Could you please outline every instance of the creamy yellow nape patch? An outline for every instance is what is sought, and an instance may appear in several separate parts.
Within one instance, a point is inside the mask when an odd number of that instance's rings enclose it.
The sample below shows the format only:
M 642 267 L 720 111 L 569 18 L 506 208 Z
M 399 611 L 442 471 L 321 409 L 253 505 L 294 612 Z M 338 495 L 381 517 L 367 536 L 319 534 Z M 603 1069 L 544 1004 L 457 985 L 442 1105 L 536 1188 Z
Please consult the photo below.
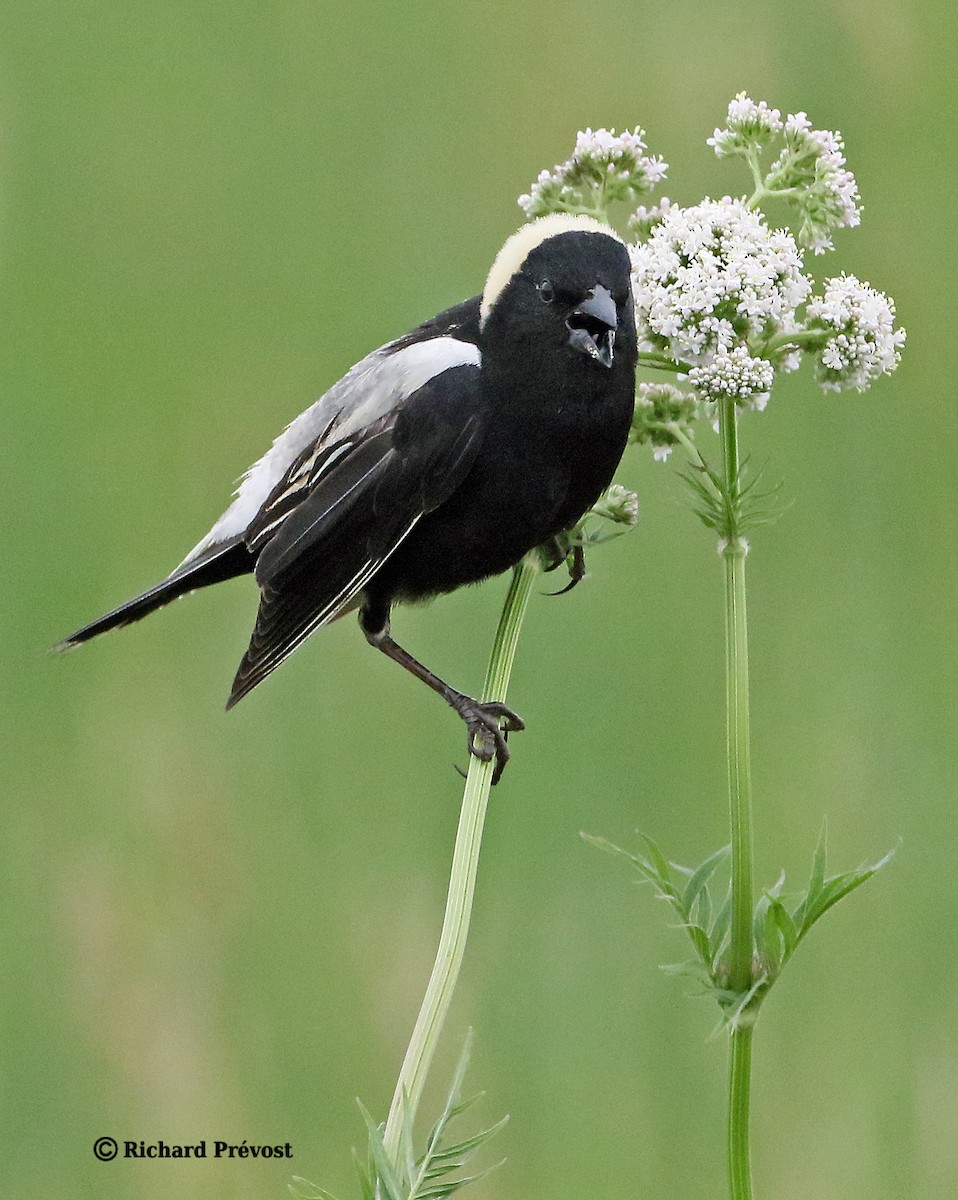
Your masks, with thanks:
M 523 226 L 515 233 L 509 237 L 499 252 L 490 270 L 483 293 L 480 310 L 480 326 L 484 324 L 497 300 L 530 253 L 544 241 L 561 233 L 579 231 L 604 233 L 620 241 L 619 235 L 610 227 L 591 217 L 571 214 L 552 214 L 538 219 Z

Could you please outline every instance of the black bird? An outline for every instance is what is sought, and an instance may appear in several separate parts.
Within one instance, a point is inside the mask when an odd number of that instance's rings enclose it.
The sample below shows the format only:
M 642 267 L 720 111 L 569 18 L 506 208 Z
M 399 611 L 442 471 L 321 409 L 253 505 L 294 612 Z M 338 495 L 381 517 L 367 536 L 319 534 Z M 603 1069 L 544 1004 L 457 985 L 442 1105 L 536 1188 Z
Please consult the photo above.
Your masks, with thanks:
M 267 676 L 315 629 L 356 608 L 366 639 L 437 691 L 466 721 L 469 751 L 487 761 L 497 757 L 496 778 L 508 759 L 506 735 L 523 723 L 506 705 L 479 702 L 444 683 L 391 639 L 389 617 L 392 603 L 425 599 L 506 571 L 536 546 L 554 544 L 558 563 L 566 557 L 555 538 L 570 529 L 608 486 L 626 443 L 632 414 L 637 351 L 627 250 L 612 230 L 589 218 L 555 215 L 524 226 L 506 242 L 493 264 L 482 295 L 456 305 L 364 358 L 286 429 L 246 474 L 230 507 L 168 578 L 63 640 L 63 649 L 135 620 L 188 592 L 252 571 L 262 592 L 256 624 L 226 705 L 229 709 Z

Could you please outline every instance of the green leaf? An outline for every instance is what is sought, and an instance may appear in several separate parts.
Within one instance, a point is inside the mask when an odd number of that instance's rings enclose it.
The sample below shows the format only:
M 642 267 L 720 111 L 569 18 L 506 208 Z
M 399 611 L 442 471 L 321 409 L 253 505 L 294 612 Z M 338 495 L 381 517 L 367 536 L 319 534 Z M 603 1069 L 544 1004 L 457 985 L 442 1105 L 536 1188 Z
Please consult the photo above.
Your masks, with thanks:
M 671 964 L 661 964 L 660 969 L 666 974 L 672 976 L 685 976 L 696 979 L 707 989 L 711 990 L 713 986 L 713 981 L 708 967 L 697 959 Z
M 779 897 L 770 897 L 769 914 L 775 923 L 784 943 L 783 965 L 790 958 L 796 947 L 799 939 L 799 931 L 794 921 Z
M 691 914 L 692 908 L 698 896 L 718 867 L 730 855 L 731 847 L 726 845 L 705 859 L 693 872 L 682 894 L 682 903 L 687 913 Z
M 711 925 L 712 909 L 710 891 L 708 886 L 704 885 L 699 893 L 697 906 L 696 923 L 708 931 Z
M 774 905 L 777 899 L 766 894 L 767 903 L 763 925 L 763 937 L 765 957 L 769 965 L 771 975 L 776 975 L 783 964 L 785 951 L 784 940 L 774 914 Z
M 460 1178 L 417 1193 L 416 1200 L 443 1200 L 465 1185 L 479 1181 L 487 1176 L 493 1171 L 502 1166 L 505 1160 L 503 1159 L 489 1167 L 472 1175 Z
M 793 915 L 803 934 L 808 927 L 806 916 L 810 909 L 817 899 L 824 882 L 826 863 L 827 837 L 827 818 L 823 822 L 817 846 L 813 856 L 812 866 L 807 893 Z
M 585 841 L 598 848 L 625 858 L 638 869 L 644 880 L 653 884 L 663 897 L 675 905 L 679 902 L 679 895 L 671 880 L 670 868 L 661 852 L 654 843 L 643 837 L 650 849 L 649 859 L 625 850 L 604 838 L 583 832 L 581 835 Z
M 709 935 L 711 960 L 714 964 L 720 953 L 729 931 L 731 918 L 731 887 L 729 886 L 723 903 L 716 916 Z
M 355 1166 L 359 1179 L 362 1200 L 375 1200 L 375 1186 L 374 1171 L 370 1162 L 363 1163 L 358 1153 L 354 1148 L 352 1153 Z
M 759 953 L 765 954 L 765 921 L 769 900 L 767 893 L 763 893 L 759 898 L 755 906 L 753 917 L 753 937 L 755 946 Z
M 469 1060 L 472 1038 L 470 1029 L 456 1068 L 443 1110 L 427 1138 L 424 1153 L 412 1166 L 408 1173 L 409 1181 L 407 1200 L 439 1200 L 452 1194 L 467 1183 L 483 1177 L 488 1171 L 469 1176 L 458 1175 L 473 1151 L 502 1128 L 508 1118 L 505 1117 L 494 1125 L 474 1135 L 463 1138 L 451 1145 L 445 1145 L 443 1140 L 451 1122 L 471 1107 L 479 1097 L 474 1096 L 462 1101 L 460 1095 Z
M 337 1200 L 331 1193 L 300 1176 L 293 1176 L 292 1181 L 287 1186 L 292 1195 L 301 1200 Z
M 710 968 L 711 964 L 709 949 L 709 940 L 707 932 L 701 926 L 689 923 L 685 925 L 691 939 L 693 946 L 707 968 Z
M 465 1139 L 441 1151 L 437 1151 L 432 1154 L 433 1161 L 448 1160 L 452 1158 L 463 1158 L 489 1138 L 496 1134 L 508 1123 L 509 1117 L 506 1115 L 493 1125 L 471 1137 Z
M 876 863 L 829 878 L 819 892 L 814 904 L 808 906 L 803 928 L 803 933 L 812 927 L 826 912 L 859 887 L 885 866 L 894 856 L 896 850 L 892 850 Z
M 414 1147 L 414 1119 L 409 1109 L 408 1094 L 404 1089 L 401 1102 L 399 1140 L 397 1154 L 405 1169 L 405 1180 L 411 1180 L 415 1178 L 416 1168 L 416 1159 Z
M 374 1165 L 379 1184 L 384 1189 L 387 1200 L 407 1200 L 407 1196 L 395 1169 L 386 1152 L 381 1127 L 377 1125 L 361 1102 L 357 1101 L 362 1115 L 367 1126 L 369 1151 Z
M 646 845 L 649 853 L 650 860 L 656 872 L 661 885 L 668 895 L 678 898 L 678 894 L 672 882 L 671 869 L 665 857 L 656 843 L 646 835 L 639 833 L 640 837 Z

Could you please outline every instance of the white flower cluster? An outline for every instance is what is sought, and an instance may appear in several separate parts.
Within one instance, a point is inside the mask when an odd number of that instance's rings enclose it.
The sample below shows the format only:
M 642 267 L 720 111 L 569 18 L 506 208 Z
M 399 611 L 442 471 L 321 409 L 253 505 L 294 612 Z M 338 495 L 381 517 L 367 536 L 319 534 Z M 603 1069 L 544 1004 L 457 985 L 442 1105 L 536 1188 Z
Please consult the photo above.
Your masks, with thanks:
M 856 180 L 847 167 L 839 133 L 813 129 L 806 112 L 783 113 L 741 92 L 729 103 L 726 124 L 707 139 L 718 157 L 743 156 L 756 184 L 749 199 L 708 199 L 684 209 L 664 197 L 656 204 L 638 201 L 665 177 L 667 166 L 660 158 L 649 156 L 641 128 L 619 134 L 603 129 L 579 132 L 572 158 L 550 171 L 543 171 L 530 192 L 518 201 L 530 218 L 554 212 L 582 212 L 605 216 L 610 204 L 626 201 L 635 209 L 627 227 L 637 242 L 629 248 L 641 366 L 663 369 L 683 385 L 639 383 L 630 441 L 650 446 L 655 459 L 665 461 L 676 445 L 687 445 L 700 418 L 716 422 L 723 403 L 763 410 L 776 374 L 797 370 L 803 355 L 813 359 L 819 384 L 827 390 L 865 389 L 899 364 L 906 333 L 896 326 L 892 299 L 849 274 L 826 280 L 821 295 L 812 295 L 812 282 L 804 268 L 804 251 L 832 249 L 831 232 L 860 224 L 860 199 Z M 795 233 L 770 227 L 758 206 L 779 197 L 796 211 Z
M 839 277 L 825 280 L 823 295 L 812 300 L 807 307 L 807 328 L 824 332 L 827 336 L 818 354 L 817 376 L 823 389 L 837 391 L 852 389 L 863 391 L 882 374 L 890 374 L 899 364 L 906 334 L 903 328 L 894 329 L 895 307 L 891 298 L 851 275 L 843 274 Z
M 639 521 L 639 499 L 637 493 L 618 484 L 612 484 L 591 509 L 591 514 L 630 528 Z
M 765 101 L 753 102 L 744 91 L 737 94 L 729 104 L 727 115 L 727 126 L 722 129 L 716 128 L 712 137 L 707 139 L 707 144 L 713 147 L 717 156 L 724 157 L 739 154 L 746 155 L 769 141 L 783 129 L 780 110 L 770 109 Z
M 679 433 L 690 439 L 693 435 L 693 427 L 701 406 L 694 395 L 668 384 L 640 383 L 637 390 L 630 440 L 637 444 L 650 444 L 653 450 L 653 458 L 658 461 L 666 461 L 679 440 Z
M 780 196 L 799 209 L 800 223 L 797 236 L 799 243 L 819 254 L 833 247 L 829 233 L 836 228 L 857 226 L 860 220 L 860 196 L 854 175 L 847 169 L 843 142 L 839 133 L 827 130 L 813 130 L 806 112 L 790 113 L 783 123 L 779 109 L 770 108 L 765 101 L 755 102 L 741 91 L 729 104 L 726 127 L 715 131 L 707 141 L 720 158 L 738 154 L 750 161 L 754 174 L 759 178 L 759 158 L 762 148 L 781 135 L 784 146 L 753 197 L 755 203 L 766 197 Z
M 786 231 L 769 229 L 759 213 L 750 211 L 741 200 L 726 198 L 719 201 L 707 199 L 689 208 L 672 207 L 653 228 L 647 241 L 631 248 L 636 321 L 641 349 L 664 352 L 671 360 L 704 366 L 719 353 L 747 343 L 753 344 L 794 329 L 796 308 L 806 300 L 812 286 L 802 271 L 802 257 L 793 239 Z
M 732 397 L 739 401 L 751 401 L 753 407 L 760 411 L 765 407 L 774 378 L 774 369 L 771 363 L 765 359 L 751 356 L 747 346 L 741 345 L 730 350 L 720 349 L 710 363 L 694 367 L 689 374 L 689 381 L 704 400 L 713 401 L 718 399 Z
M 652 229 L 663 220 L 674 206 L 668 197 L 663 196 L 657 204 L 651 206 L 639 205 L 628 220 L 628 231 L 635 236 L 637 240 L 643 240 L 648 237 Z
M 573 212 L 603 210 L 611 203 L 624 202 L 634 205 L 639 197 L 649 192 L 667 175 L 667 164 L 660 157 L 647 155 L 643 129 L 637 127 L 619 134 L 605 129 L 579 131 L 571 158 L 550 171 L 543 170 L 528 193 L 519 197 L 518 202 L 529 219 L 559 211 Z
M 785 147 L 771 168 L 764 184 L 769 193 L 797 191 L 793 201 L 800 209 L 802 221 L 798 238 L 818 255 L 833 247 L 829 234 L 836 227 L 856 227 L 860 222 L 860 195 L 854 175 L 847 169 L 842 138 L 839 133 L 827 130 L 813 130 L 806 113 L 800 112 L 788 116 L 783 129 Z

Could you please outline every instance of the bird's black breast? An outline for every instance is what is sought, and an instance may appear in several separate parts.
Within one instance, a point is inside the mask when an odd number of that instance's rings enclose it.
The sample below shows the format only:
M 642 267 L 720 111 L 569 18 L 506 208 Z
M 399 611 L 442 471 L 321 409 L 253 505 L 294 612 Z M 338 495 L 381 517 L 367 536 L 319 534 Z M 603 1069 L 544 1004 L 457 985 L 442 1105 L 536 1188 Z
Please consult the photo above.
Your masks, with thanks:
M 424 598 L 499 574 L 517 563 L 526 553 L 574 524 L 608 486 L 623 451 L 632 417 L 632 386 L 629 378 L 610 390 L 606 379 L 596 395 L 587 387 L 576 392 L 539 390 L 532 379 L 514 392 L 511 404 L 503 404 L 494 382 L 477 372 L 473 405 L 482 418 L 482 436 L 472 466 L 460 485 L 438 508 L 424 516 L 366 590 L 381 601 Z
M 426 512 L 365 589 L 368 601 L 382 609 L 394 599 L 415 599 L 449 591 L 507 570 L 537 546 L 574 525 L 609 485 L 626 444 L 633 411 L 636 338 L 630 295 L 628 255 L 615 239 L 594 236 L 553 247 L 555 261 L 537 261 L 515 274 L 480 321 L 480 307 L 475 300 L 450 309 L 408 336 L 418 338 L 449 334 L 477 345 L 482 358 L 463 403 L 476 414 L 481 431 L 469 469 L 441 504 Z M 569 311 L 598 284 L 617 298 L 618 318 L 611 366 L 597 361 L 571 345 Z M 555 303 L 545 302 L 529 271 L 555 282 Z M 417 402 L 414 397 L 402 414 L 414 442 Z

